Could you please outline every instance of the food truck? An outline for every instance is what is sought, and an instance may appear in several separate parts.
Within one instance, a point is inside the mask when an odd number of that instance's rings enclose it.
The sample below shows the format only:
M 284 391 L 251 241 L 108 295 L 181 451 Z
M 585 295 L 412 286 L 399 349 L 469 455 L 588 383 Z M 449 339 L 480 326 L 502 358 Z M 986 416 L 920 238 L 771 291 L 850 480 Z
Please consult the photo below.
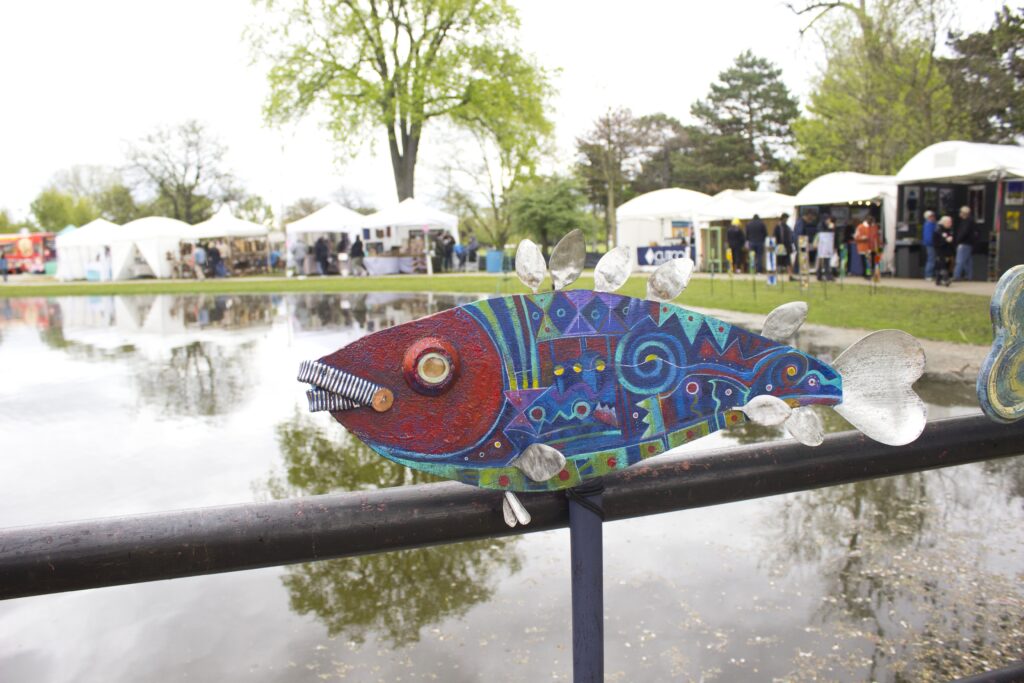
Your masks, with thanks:
M 8 273 L 36 273 L 41 274 L 54 271 L 56 266 L 56 249 L 54 233 L 46 232 L 38 232 L 34 233 L 24 230 L 16 234 L 0 234 L 0 249 L 6 254 L 8 262 Z

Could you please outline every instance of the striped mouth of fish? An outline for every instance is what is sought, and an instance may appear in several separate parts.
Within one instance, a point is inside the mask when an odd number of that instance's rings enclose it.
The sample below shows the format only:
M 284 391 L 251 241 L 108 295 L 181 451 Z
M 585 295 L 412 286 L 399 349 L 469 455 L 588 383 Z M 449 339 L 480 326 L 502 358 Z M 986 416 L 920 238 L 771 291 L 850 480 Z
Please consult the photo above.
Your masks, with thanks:
M 370 407 L 379 412 L 384 412 L 392 407 L 393 395 L 390 390 L 353 374 L 318 361 L 303 361 L 300 366 L 297 381 L 311 385 L 306 395 L 310 412 L 336 412 L 362 407 Z

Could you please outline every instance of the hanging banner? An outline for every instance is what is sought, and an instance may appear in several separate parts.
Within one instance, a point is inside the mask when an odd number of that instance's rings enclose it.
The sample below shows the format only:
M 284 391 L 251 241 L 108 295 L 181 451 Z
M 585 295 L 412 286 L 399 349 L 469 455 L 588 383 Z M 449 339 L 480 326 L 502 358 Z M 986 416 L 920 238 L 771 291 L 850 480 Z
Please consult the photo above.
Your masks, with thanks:
M 646 266 L 655 267 L 675 258 L 690 257 L 690 250 L 688 246 L 678 245 L 675 246 L 638 247 L 636 250 L 638 266 Z

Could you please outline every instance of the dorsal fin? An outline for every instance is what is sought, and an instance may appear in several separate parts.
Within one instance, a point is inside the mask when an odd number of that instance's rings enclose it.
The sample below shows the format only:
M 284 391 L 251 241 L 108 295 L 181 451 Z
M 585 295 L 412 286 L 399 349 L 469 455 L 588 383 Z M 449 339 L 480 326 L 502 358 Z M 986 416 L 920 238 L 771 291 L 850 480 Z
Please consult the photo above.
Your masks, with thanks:
M 594 272 L 595 290 L 601 292 L 613 292 L 619 289 L 627 280 L 632 270 L 632 264 L 628 247 L 623 245 L 615 247 L 602 256 L 597 265 Z
M 549 268 L 555 290 L 563 290 L 578 278 L 584 266 L 586 253 L 585 242 L 582 231 L 578 229 L 574 229 L 562 238 L 554 248 L 551 254 Z
M 547 269 L 542 252 L 536 244 L 528 239 L 523 239 L 519 244 L 516 252 L 515 261 L 516 273 L 523 284 L 536 293 L 546 274 Z
M 808 306 L 806 302 L 800 301 L 793 301 L 779 306 L 769 313 L 762 328 L 761 335 L 776 341 L 785 342 L 793 336 L 805 320 L 808 312 Z
M 678 296 L 687 286 L 695 264 L 690 258 L 684 257 L 670 260 L 658 267 L 650 277 L 647 284 L 647 298 L 656 301 L 670 301 Z

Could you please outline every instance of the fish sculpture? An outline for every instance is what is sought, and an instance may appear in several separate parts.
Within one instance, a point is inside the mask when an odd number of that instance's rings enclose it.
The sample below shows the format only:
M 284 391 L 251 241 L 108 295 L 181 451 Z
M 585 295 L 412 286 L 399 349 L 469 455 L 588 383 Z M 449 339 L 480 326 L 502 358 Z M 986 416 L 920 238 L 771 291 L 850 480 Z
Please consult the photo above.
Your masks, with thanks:
M 405 466 L 464 483 L 505 492 L 503 511 L 508 525 L 527 524 L 531 517 L 514 493 L 564 489 L 624 468 L 748 419 L 762 425 L 783 425 L 793 437 L 810 447 L 822 443 L 824 431 L 815 406 L 831 407 L 870 438 L 894 446 L 914 441 L 924 428 L 927 408 L 911 387 L 925 369 L 921 345 L 904 331 L 886 330 L 868 335 L 841 354 L 831 365 L 786 344 L 807 316 L 805 302 L 786 303 L 769 314 L 759 334 L 671 303 L 686 287 L 694 263 L 685 257 L 662 264 L 647 281 L 647 300 L 614 294 L 630 275 L 629 251 L 622 246 L 608 251 L 595 268 L 595 290 L 566 290 L 581 272 L 584 254 L 583 235 L 574 230 L 554 248 L 548 269 L 538 246 L 525 239 L 517 250 L 516 267 L 521 280 L 535 293 L 487 298 L 365 336 L 319 360 L 303 362 L 297 379 L 311 385 L 307 395 L 311 411 L 326 411 L 382 456 Z M 537 292 L 549 269 L 554 290 Z
M 983 412 L 996 422 L 1011 423 L 1024 418 L 1024 265 L 1017 265 L 1007 270 L 1000 279 L 992 296 L 990 310 L 994 339 L 993 344 L 982 365 L 976 384 L 977 393 Z

